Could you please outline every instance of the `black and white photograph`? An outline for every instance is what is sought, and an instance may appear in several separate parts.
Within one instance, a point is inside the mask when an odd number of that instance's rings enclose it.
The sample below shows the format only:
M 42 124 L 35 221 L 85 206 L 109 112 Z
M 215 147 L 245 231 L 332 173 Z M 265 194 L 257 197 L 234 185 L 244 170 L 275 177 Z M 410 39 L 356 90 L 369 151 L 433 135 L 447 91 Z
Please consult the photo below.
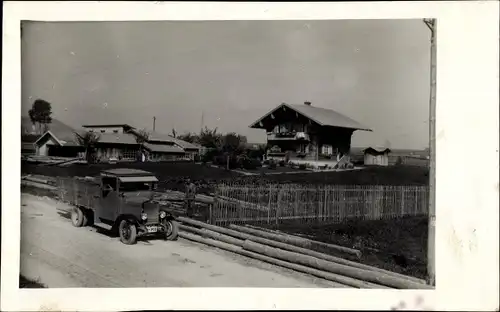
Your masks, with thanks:
M 435 160 L 451 159 L 460 178 L 460 170 L 485 168 L 486 152 L 475 154 L 470 136 L 463 139 L 461 150 L 440 152 L 436 144 L 451 132 L 436 128 L 445 112 L 436 113 L 442 74 L 440 70 L 440 20 L 431 14 L 407 18 L 156 20 L 21 20 L 19 24 L 20 60 L 20 117 L 20 132 L 20 204 L 18 288 L 45 291 L 53 289 L 203 288 L 436 290 L 437 245 L 437 224 L 452 220 L 436 212 L 446 201 L 436 201 L 437 188 L 449 197 L 453 191 L 436 185 L 441 166 Z M 440 239 L 472 251 L 471 242 L 455 233 Z M 421 296 L 413 304 L 419 309 L 429 308 Z M 405 309 L 411 304 L 401 301 L 390 308 Z
M 23 22 L 22 27 L 22 173 L 21 272 L 28 281 L 36 277 L 45 287 L 111 287 L 206 286 L 229 287 L 338 287 L 411 289 L 426 288 L 428 271 L 429 167 L 429 118 L 431 82 L 431 40 L 434 29 L 434 20 L 416 20 L 121 22 Z

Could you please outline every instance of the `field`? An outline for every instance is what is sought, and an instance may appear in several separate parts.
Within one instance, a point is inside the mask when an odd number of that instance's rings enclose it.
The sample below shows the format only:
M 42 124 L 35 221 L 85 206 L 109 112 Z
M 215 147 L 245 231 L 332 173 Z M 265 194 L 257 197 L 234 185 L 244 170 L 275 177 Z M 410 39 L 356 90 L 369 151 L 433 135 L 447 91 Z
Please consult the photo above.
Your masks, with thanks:
M 246 176 L 235 172 L 188 162 L 168 163 L 128 163 L 111 165 L 107 164 L 82 165 L 76 164 L 68 167 L 46 166 L 31 164 L 24 162 L 21 167 L 22 174 L 36 174 L 48 176 L 78 176 L 82 177 L 99 175 L 100 170 L 123 167 L 141 169 L 153 172 L 166 187 L 176 189 L 183 188 L 183 182 L 185 178 L 189 178 L 203 188 L 202 192 L 207 190 L 210 186 L 225 180 L 233 183 L 252 184 L 287 183 L 293 183 L 317 185 L 418 185 L 428 185 L 428 168 L 417 166 L 368 167 L 361 170 L 330 172 L 287 173 L 252 176 Z
M 424 279 L 426 275 L 427 233 L 427 217 L 409 217 L 390 220 L 365 221 L 359 220 L 337 224 L 319 225 L 311 224 L 307 226 L 286 223 L 268 227 L 292 234 L 302 234 L 315 240 L 351 247 L 364 246 L 363 253 L 363 263 L 400 273 Z

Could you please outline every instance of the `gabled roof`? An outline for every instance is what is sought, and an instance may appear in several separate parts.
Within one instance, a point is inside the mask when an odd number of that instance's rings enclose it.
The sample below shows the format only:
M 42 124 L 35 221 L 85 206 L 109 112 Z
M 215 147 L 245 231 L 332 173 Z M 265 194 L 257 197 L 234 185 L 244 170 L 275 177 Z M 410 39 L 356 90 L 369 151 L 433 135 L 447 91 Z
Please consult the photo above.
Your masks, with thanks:
M 172 136 L 157 132 L 153 131 L 149 132 L 148 142 L 150 143 L 157 142 L 165 143 L 169 143 L 177 145 L 183 149 L 191 150 L 196 149 L 200 149 L 200 147 L 185 141 L 172 137 Z M 131 132 L 135 132 L 134 128 Z
M 62 146 L 79 146 L 75 136 L 75 130 L 71 127 L 56 119 L 52 119 L 52 123 L 48 124 L 49 130 L 41 135 L 35 140 L 34 144 L 36 144 L 50 132 L 50 134 L 56 141 L 56 142 Z M 29 133 L 32 126 L 30 119 L 27 117 L 22 117 L 21 120 L 22 128 L 25 133 Z
M 182 148 L 186 150 L 191 150 L 195 149 L 198 150 L 201 148 L 197 146 L 188 142 L 176 138 L 172 138 L 173 142 Z
M 50 136 L 61 146 L 62 146 L 65 144 L 62 142 L 49 130 L 50 131 L 47 131 L 37 139 L 34 143 L 36 145 L 45 138 L 45 137 Z
M 149 136 L 148 141 L 153 142 L 153 141 L 160 142 L 170 143 L 174 143 L 173 139 L 174 138 L 170 136 L 165 134 L 154 131 L 148 132 L 149 134 Z M 134 130 L 131 131 L 134 132 Z
M 358 130 L 372 131 L 372 130 L 362 125 L 356 121 L 348 117 L 333 110 L 309 105 L 301 104 L 291 104 L 283 103 L 278 106 L 262 117 L 252 124 L 249 128 L 262 128 L 258 125 L 262 120 L 271 115 L 271 114 L 284 107 L 291 109 L 298 113 L 322 126 L 329 126 L 353 129 Z

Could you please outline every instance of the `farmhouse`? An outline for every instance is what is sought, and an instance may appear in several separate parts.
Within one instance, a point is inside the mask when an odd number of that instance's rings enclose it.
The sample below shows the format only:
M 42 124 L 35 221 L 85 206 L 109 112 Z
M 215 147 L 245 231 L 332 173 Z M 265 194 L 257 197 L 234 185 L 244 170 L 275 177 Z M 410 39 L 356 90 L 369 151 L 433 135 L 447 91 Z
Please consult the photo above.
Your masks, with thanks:
M 50 156 L 77 157 L 83 157 L 85 148 L 80 145 L 76 136 L 81 136 L 86 132 L 98 133 L 98 141 L 95 145 L 97 158 L 101 160 L 107 160 L 114 158 L 121 160 L 136 160 L 140 149 L 140 145 L 138 141 L 139 133 L 137 129 L 127 124 L 91 124 L 89 125 L 83 125 L 81 131 L 73 131 L 70 135 L 66 133 L 63 138 L 49 130 L 40 137 L 35 143 L 37 155 Z M 199 152 L 199 148 L 181 140 L 155 132 L 150 132 L 147 141 L 143 143 L 145 159 L 152 161 L 160 161 L 182 159 L 193 159 Z
M 367 165 L 388 166 L 389 164 L 389 153 L 392 151 L 388 148 L 380 147 L 370 147 L 364 150 L 364 164 Z
M 373 131 L 353 120 L 333 110 L 312 106 L 309 101 L 302 104 L 289 104 L 283 103 L 250 125 L 251 128 L 263 129 L 267 130 L 267 143 L 271 148 L 268 152 L 268 158 L 284 158 L 286 154 L 291 161 L 315 163 L 337 163 L 345 155 L 349 155 L 351 143 L 351 137 L 355 130 Z

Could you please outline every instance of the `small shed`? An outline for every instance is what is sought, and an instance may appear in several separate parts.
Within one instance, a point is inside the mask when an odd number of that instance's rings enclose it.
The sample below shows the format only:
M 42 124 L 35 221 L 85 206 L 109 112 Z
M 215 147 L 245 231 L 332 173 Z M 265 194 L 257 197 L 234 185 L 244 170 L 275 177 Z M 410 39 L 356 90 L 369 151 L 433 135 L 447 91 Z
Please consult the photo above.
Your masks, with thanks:
M 367 165 L 384 166 L 388 166 L 389 164 L 389 153 L 392 151 L 388 148 L 382 147 L 370 147 L 365 149 L 364 150 L 364 164 Z

